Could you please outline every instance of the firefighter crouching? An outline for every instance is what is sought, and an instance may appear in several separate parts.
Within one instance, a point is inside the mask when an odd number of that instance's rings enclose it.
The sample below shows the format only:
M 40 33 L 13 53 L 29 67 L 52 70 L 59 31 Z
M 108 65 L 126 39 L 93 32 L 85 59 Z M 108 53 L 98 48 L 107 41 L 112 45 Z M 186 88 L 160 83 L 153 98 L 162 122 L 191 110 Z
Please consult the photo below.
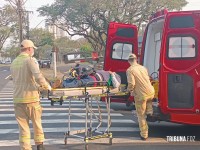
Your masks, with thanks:
M 147 69 L 137 63 L 137 58 L 135 54 L 131 54 L 128 59 L 128 63 L 129 62 L 131 66 L 127 69 L 127 77 L 128 85 L 127 89 L 131 94 L 131 96 L 134 96 L 136 111 L 138 119 L 140 131 L 141 140 L 146 140 L 148 137 L 148 127 L 146 119 L 146 116 L 148 120 L 154 119 L 153 118 L 153 114 L 152 99 L 154 98 L 154 94 L 155 94 L 154 88 L 151 84 L 148 74 Z
M 44 135 L 42 126 L 41 122 L 42 108 L 40 102 L 40 98 L 38 89 L 41 88 L 47 90 L 51 90 L 51 87 L 45 79 L 41 73 L 39 69 L 38 61 L 33 57 L 34 53 L 34 49 L 36 49 L 32 41 L 28 40 L 23 40 L 21 44 L 21 52 L 19 56 L 15 59 L 11 65 L 11 74 L 13 79 L 14 87 L 13 97 L 14 105 L 15 116 L 18 123 L 19 129 L 19 139 L 21 150 L 32 150 L 30 142 L 31 137 L 29 125 L 29 120 L 31 120 L 33 125 L 34 133 L 34 139 L 35 143 L 37 146 L 37 150 L 44 150 L 43 142 L 44 140 Z

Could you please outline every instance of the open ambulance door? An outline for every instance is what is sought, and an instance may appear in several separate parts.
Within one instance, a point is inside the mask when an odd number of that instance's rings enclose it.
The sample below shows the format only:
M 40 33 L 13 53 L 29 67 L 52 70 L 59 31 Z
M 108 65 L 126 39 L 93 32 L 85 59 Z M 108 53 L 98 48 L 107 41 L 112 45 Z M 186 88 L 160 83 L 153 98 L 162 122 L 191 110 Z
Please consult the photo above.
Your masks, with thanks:
M 121 76 L 122 84 L 127 84 L 126 71 L 129 66 L 130 66 L 127 60 L 128 60 L 128 56 L 132 53 L 138 55 L 138 35 L 137 26 L 129 24 L 127 24 L 111 22 L 109 25 L 107 34 L 107 38 L 105 54 L 104 59 L 104 70 L 109 71 L 109 70 L 115 72 Z M 120 100 L 116 99 L 112 101 L 122 102 L 127 101 L 127 96 L 126 98 Z
M 200 11 L 188 11 L 186 12 L 172 12 L 168 13 L 165 22 L 165 30 L 163 34 L 163 39 L 166 43 L 162 44 L 161 60 L 160 73 L 160 85 L 159 96 L 161 109 L 164 114 L 169 114 L 169 121 L 181 123 L 192 124 L 200 124 L 200 87 L 200 53 L 199 49 L 200 43 L 199 37 L 200 33 L 199 27 L 200 21 Z

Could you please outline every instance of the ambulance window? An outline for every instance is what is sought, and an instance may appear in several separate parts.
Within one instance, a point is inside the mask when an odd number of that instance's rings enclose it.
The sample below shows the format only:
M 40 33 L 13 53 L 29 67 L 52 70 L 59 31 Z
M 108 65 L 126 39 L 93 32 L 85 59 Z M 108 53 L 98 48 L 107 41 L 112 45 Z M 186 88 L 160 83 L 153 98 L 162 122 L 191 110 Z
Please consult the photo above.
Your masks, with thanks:
M 131 28 L 118 28 L 116 34 L 117 36 L 130 38 L 133 37 L 134 37 L 134 30 Z
M 113 59 L 117 59 L 128 60 L 128 56 L 132 53 L 133 46 L 132 44 L 124 43 L 115 43 L 113 46 L 112 53 L 112 57 Z
M 170 28 L 187 28 L 194 27 L 194 18 L 193 20 L 192 16 L 177 16 L 179 17 L 174 17 L 170 19 Z
M 171 37 L 169 38 L 169 42 L 168 57 L 171 58 L 192 58 L 196 56 L 196 49 L 195 42 L 196 42 L 194 38 L 192 37 Z

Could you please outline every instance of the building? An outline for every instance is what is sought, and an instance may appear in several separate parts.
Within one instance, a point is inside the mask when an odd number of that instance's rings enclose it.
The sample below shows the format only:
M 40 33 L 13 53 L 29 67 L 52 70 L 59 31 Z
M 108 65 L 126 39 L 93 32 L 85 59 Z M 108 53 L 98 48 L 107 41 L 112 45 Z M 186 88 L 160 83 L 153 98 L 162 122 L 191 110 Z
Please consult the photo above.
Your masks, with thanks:
M 45 22 L 45 29 L 51 33 L 53 33 L 55 38 L 55 39 L 63 37 L 66 37 L 67 36 L 67 32 L 61 29 L 54 25 L 50 24 L 47 22 Z

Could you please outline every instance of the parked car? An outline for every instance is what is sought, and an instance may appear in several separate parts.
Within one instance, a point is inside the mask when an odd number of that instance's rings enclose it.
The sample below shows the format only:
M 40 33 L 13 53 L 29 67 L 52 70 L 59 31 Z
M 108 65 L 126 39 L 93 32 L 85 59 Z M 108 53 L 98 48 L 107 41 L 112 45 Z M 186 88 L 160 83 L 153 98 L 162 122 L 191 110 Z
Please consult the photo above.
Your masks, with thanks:
M 50 68 L 51 61 L 47 59 L 45 60 L 40 60 L 38 61 L 40 68 Z
M 9 60 L 5 61 L 5 64 L 11 64 L 11 62 L 12 61 Z
M 0 61 L 0 64 L 5 64 L 5 61 Z

